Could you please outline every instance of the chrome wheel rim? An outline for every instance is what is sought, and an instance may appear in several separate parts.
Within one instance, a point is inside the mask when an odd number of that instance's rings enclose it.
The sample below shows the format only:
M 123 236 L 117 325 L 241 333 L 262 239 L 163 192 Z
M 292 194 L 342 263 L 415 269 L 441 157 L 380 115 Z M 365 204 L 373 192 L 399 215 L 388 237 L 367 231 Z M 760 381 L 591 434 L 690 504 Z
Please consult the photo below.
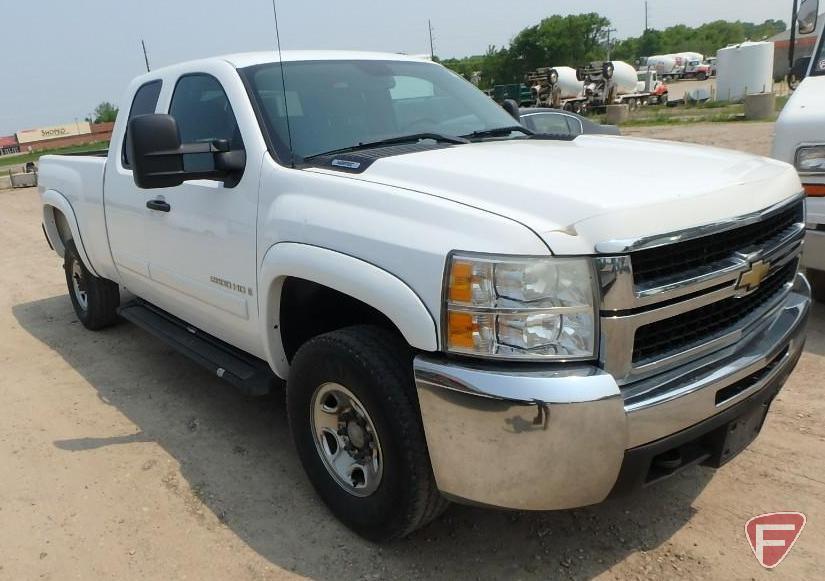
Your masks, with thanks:
M 83 272 L 81 266 L 76 259 L 72 264 L 71 276 L 74 295 L 81 309 L 84 311 L 88 311 L 88 294 L 86 288 Z
M 338 484 L 350 494 L 360 497 L 367 497 L 374 493 L 380 484 L 383 473 L 383 456 L 379 438 L 373 422 L 360 400 L 348 388 L 336 383 L 325 383 L 318 387 L 313 395 L 311 405 L 311 429 L 316 449 L 326 469 Z

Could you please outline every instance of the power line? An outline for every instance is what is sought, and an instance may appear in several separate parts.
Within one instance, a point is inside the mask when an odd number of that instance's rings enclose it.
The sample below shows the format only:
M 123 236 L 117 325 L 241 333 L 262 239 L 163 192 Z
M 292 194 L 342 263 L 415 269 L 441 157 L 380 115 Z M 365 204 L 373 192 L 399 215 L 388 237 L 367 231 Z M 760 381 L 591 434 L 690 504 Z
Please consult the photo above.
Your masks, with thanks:
M 617 29 L 608 27 L 606 31 L 607 35 L 607 61 L 611 61 L 611 48 L 612 50 L 611 41 L 611 33 L 613 32 L 617 32 Z

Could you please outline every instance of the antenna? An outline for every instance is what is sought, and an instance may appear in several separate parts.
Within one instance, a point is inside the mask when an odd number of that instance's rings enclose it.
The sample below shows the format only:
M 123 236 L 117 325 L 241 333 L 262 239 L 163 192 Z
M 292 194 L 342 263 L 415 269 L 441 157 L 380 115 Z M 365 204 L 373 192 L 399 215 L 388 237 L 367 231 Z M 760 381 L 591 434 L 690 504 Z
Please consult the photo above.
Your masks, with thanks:
M 280 65 L 281 78 L 284 103 L 284 109 L 288 139 L 290 158 L 289 162 L 291 167 L 295 167 L 292 138 L 288 105 L 285 77 L 284 64 L 282 56 L 279 30 L 277 13 L 276 0 L 272 0 L 272 5 L 274 17 L 276 37 L 277 48 Z
M 435 61 L 434 54 L 433 28 L 432 25 L 431 20 L 428 19 L 429 43 L 430 41 L 430 52 L 431 60 Z
M 147 73 L 151 71 L 150 67 L 149 60 L 145 43 L 143 39 L 141 39 L 141 43 L 146 67 Z

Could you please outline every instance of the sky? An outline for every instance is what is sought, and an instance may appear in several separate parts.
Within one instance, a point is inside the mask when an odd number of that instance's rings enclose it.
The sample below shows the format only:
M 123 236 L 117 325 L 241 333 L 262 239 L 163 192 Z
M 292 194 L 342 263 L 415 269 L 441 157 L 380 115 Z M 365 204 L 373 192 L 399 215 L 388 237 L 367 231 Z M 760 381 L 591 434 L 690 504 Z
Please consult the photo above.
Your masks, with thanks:
M 145 39 L 153 69 L 190 59 L 242 51 L 275 49 L 272 0 L 8 0 L 0 11 L 0 135 L 8 135 L 23 129 L 66 123 L 87 117 L 97 104 L 105 100 L 118 104 L 129 80 L 146 71 L 139 40 Z M 611 20 L 619 38 L 640 35 L 644 27 L 644 0 L 522 0 L 510 3 L 505 0 L 419 0 L 279 1 L 278 8 L 282 49 L 355 49 L 423 54 L 429 52 L 428 18 L 433 21 L 435 53 L 444 59 L 483 53 L 489 45 L 505 46 L 516 33 L 553 14 L 575 14 L 596 11 Z M 676 24 L 696 25 L 718 19 L 760 22 L 770 18 L 790 20 L 791 0 L 649 0 L 650 27 L 661 29 Z

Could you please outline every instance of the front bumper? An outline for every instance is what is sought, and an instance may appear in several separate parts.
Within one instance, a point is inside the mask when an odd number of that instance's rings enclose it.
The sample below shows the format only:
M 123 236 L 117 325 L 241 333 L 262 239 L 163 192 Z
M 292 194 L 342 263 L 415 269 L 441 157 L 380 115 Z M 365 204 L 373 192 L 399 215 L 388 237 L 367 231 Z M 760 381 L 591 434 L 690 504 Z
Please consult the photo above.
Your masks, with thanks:
M 525 366 L 510 367 L 460 364 L 444 358 L 419 355 L 414 362 L 416 385 L 434 475 L 441 493 L 454 499 L 484 505 L 527 510 L 565 509 L 597 503 L 605 499 L 615 487 L 627 488 L 627 482 L 648 482 L 646 473 L 636 478 L 634 466 L 650 468 L 651 463 L 637 460 L 649 457 L 639 451 L 657 451 L 670 437 L 682 447 L 686 434 L 699 438 L 719 427 L 708 418 L 723 418 L 753 399 L 771 399 L 794 367 L 802 351 L 810 303 L 810 287 L 800 274 L 794 289 L 762 330 L 732 347 L 725 357 L 709 356 L 713 363 L 687 374 L 675 372 L 648 381 L 644 389 L 621 389 L 611 375 L 593 366 L 557 366 L 540 370 Z

